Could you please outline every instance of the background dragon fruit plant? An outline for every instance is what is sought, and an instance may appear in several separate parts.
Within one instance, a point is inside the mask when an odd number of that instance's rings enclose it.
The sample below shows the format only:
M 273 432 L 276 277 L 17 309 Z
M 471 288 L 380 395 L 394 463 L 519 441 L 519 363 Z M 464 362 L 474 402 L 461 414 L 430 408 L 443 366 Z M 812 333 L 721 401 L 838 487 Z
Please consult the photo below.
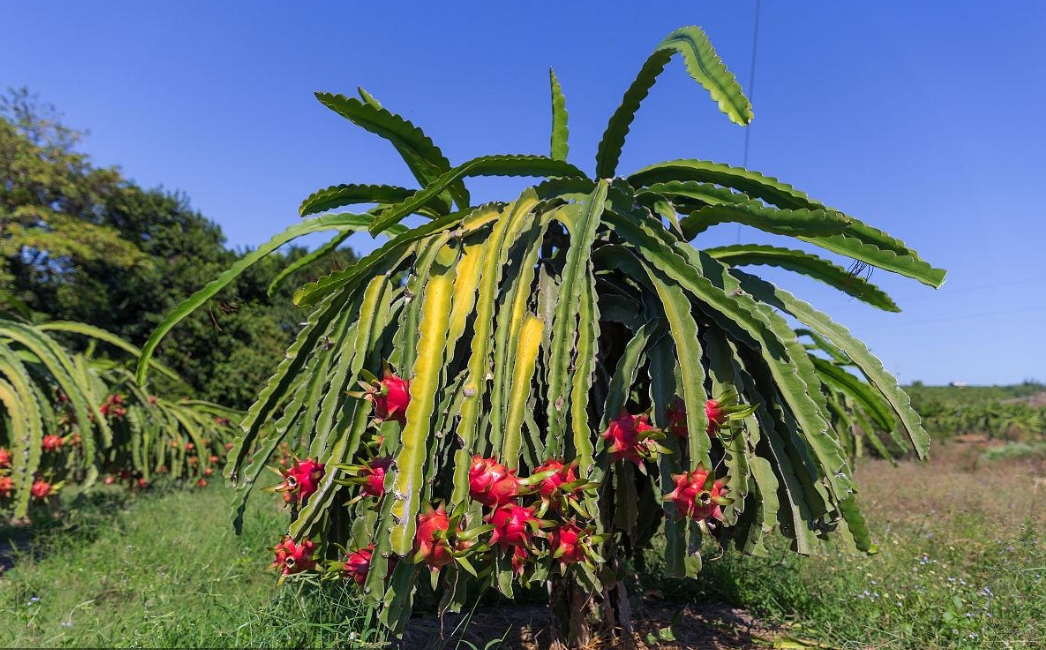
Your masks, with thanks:
M 682 577 L 699 573 L 703 545 L 721 545 L 759 554 L 769 533 L 789 537 L 798 553 L 812 553 L 829 541 L 860 550 L 872 549 L 851 480 L 851 457 L 875 429 L 890 431 L 923 457 L 929 442 L 907 397 L 867 348 L 821 311 L 741 267 L 769 265 L 808 275 L 883 310 L 898 310 L 890 298 L 868 281 L 805 249 L 816 248 L 938 288 L 945 278 L 904 243 L 785 184 L 753 171 L 698 159 L 672 160 L 622 174 L 617 163 L 635 113 L 660 73 L 676 53 L 729 119 L 743 126 L 752 119 L 750 104 L 699 28 L 687 27 L 669 34 L 648 58 L 606 127 L 591 175 L 568 162 L 567 113 L 559 82 L 551 75 L 552 129 L 550 155 L 485 155 L 454 166 L 421 130 L 360 89 L 358 99 L 319 92 L 318 100 L 353 123 L 390 141 L 417 179 L 421 189 L 348 183 L 317 191 L 300 206 L 303 217 L 357 204 L 374 206 L 364 212 L 324 214 L 287 229 L 185 302 L 153 334 L 139 363 L 139 379 L 144 381 L 149 357 L 166 332 L 255 261 L 297 236 L 325 229 L 338 234 L 301 264 L 330 252 L 356 230 L 386 236 L 388 242 L 351 266 L 299 288 L 295 302 L 310 311 L 307 322 L 243 422 L 227 475 L 244 489 L 237 512 L 275 449 L 289 443 L 309 469 L 308 490 L 282 483 L 294 496 L 289 537 L 278 541 L 276 564 L 283 576 L 316 569 L 357 582 L 391 629 L 402 628 L 418 586 L 431 583 L 440 595 L 440 611 L 455 610 L 488 587 L 510 596 L 521 585 L 548 584 L 552 609 L 570 643 L 585 643 L 595 621 L 629 631 L 621 564 L 660 535 L 665 539 L 667 573 Z M 706 246 L 704 232 L 728 222 L 804 242 L 804 250 L 768 245 Z M 539 181 L 510 200 L 473 205 L 465 180 L 490 175 L 537 177 Z M 426 220 L 415 228 L 401 224 L 411 214 Z M 804 324 L 797 332 L 783 314 Z
M 60 488 L 75 483 L 87 489 L 100 480 L 108 484 L 120 482 L 137 491 L 147 486 L 156 474 L 197 481 L 222 469 L 231 436 L 233 411 L 203 401 L 172 401 L 141 391 L 129 370 L 110 359 L 70 353 L 53 336 L 56 332 L 84 337 L 132 355 L 138 354 L 133 346 L 107 332 L 81 323 L 57 322 L 35 326 L 14 318 L 0 317 L 0 514 L 24 518 L 32 505 L 53 505 Z M 173 380 L 178 379 L 167 368 L 154 364 Z

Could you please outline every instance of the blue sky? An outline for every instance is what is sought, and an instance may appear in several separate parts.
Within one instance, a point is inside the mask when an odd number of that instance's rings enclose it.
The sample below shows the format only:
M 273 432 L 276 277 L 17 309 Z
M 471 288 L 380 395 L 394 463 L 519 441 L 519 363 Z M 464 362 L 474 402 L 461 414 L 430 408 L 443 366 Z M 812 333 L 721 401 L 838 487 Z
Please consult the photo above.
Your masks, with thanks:
M 92 131 L 84 147 L 100 165 L 118 165 L 138 183 L 187 192 L 196 208 L 222 225 L 232 246 L 256 246 L 296 219 L 297 204 L 315 189 L 339 182 L 412 182 L 392 148 L 326 110 L 311 95 L 317 90 L 351 93 L 360 84 L 390 108 L 421 124 L 454 163 L 485 153 L 544 153 L 549 143 L 548 67 L 554 67 L 565 89 L 571 120 L 571 161 L 589 170 L 606 120 L 653 45 L 672 28 L 687 24 L 703 25 L 727 64 L 749 89 L 755 2 L 398 2 L 394 3 L 34 2 L 0 1 L 5 28 L 0 43 L 0 87 L 25 85 L 59 107 L 70 125 Z M 910 243 L 929 261 L 950 271 L 946 285 L 939 292 L 880 271 L 872 278 L 895 296 L 905 313 L 883 314 L 799 277 L 769 274 L 838 318 L 864 339 L 902 381 L 1004 383 L 1046 377 L 1046 249 L 1046 222 L 1041 193 L 1046 184 L 1046 133 L 1039 114 L 1046 101 L 1045 3 L 1034 2 L 790 2 L 764 0 L 760 25 L 748 167 L 773 175 Z M 664 159 L 691 157 L 742 164 L 744 130 L 728 122 L 674 61 L 655 87 L 634 124 L 620 167 L 623 172 Z M 520 185 L 518 181 L 483 181 L 473 184 L 476 199 L 507 197 Z M 733 227 L 714 233 L 709 244 L 735 241 Z M 374 243 L 361 235 L 352 246 L 367 251 Z

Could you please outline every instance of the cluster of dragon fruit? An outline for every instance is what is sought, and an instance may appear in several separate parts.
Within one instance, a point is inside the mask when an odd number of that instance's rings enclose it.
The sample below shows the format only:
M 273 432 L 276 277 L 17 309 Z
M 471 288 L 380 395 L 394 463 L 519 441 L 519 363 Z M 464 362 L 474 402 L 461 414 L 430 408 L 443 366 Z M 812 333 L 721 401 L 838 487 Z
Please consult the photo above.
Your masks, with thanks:
M 41 461 L 30 488 L 32 503 L 57 507 L 59 491 L 72 480 L 83 479 L 71 474 L 74 459 L 82 460 L 83 446 L 82 434 L 75 417 L 68 405 L 68 397 L 56 389 L 54 398 L 58 413 L 55 432 L 43 436 L 40 445 Z M 232 446 L 230 442 L 221 449 L 204 440 L 205 449 L 198 451 L 192 442 L 170 441 L 190 468 L 204 467 L 194 485 L 198 487 L 205 487 L 210 476 L 224 464 L 224 456 Z M 134 466 L 126 452 L 106 462 L 102 482 L 106 485 L 123 484 L 133 492 L 144 490 L 150 485 L 142 469 Z M 15 496 L 18 486 L 12 475 L 14 461 L 12 449 L 0 446 L 0 509 Z M 107 396 L 99 406 L 99 411 L 112 427 L 127 418 L 127 398 L 118 392 Z M 169 474 L 168 465 L 162 464 L 153 469 L 156 474 Z M 232 424 L 225 418 L 215 418 L 215 425 L 227 427 Z M 93 423 L 95 415 L 91 412 L 88 417 Z M 156 397 L 150 397 L 150 402 L 155 404 Z M 31 450 L 22 450 L 28 455 Z M 201 460 L 201 453 L 206 460 Z
M 540 562 L 565 574 L 571 565 L 583 564 L 590 570 L 603 561 L 595 550 L 606 537 L 598 534 L 584 503 L 600 485 L 579 477 L 576 464 L 553 458 L 535 467 L 529 477 L 520 477 L 496 458 L 475 455 L 469 469 L 469 498 L 482 505 L 483 520 L 466 527 L 465 504 L 449 513 L 443 503 L 425 504 L 418 516 L 411 562 L 429 567 L 435 579 L 441 569 L 455 563 L 476 576 L 475 561 L 487 566 L 493 552 L 521 576 Z M 678 399 L 668 414 L 668 425 L 664 430 L 653 427 L 647 414 L 620 413 L 601 435 L 614 462 L 630 461 L 645 472 L 644 461 L 668 450 L 657 443 L 670 434 L 684 439 L 689 435 L 683 401 Z M 290 575 L 319 571 L 327 579 L 350 579 L 361 585 L 366 582 L 375 545 L 346 550 L 340 559 L 324 561 L 317 557 L 318 545 L 310 539 L 296 541 L 288 535 L 274 548 L 274 567 L 283 579 Z M 701 466 L 672 477 L 675 489 L 662 498 L 673 505 L 676 519 L 689 518 L 703 525 L 722 518 L 721 506 L 732 503 L 727 494 L 728 477 L 719 478 Z M 285 448 L 278 470 L 284 480 L 271 490 L 282 493 L 285 501 L 299 507 L 318 489 L 329 468 L 311 458 L 295 459 Z M 383 378 L 372 383 L 362 397 L 372 403 L 376 422 L 394 421 L 404 426 L 409 399 L 409 382 L 386 370 Z M 394 459 L 376 456 L 360 464 L 330 468 L 346 475 L 337 479 L 338 484 L 359 486 L 354 502 L 363 499 L 381 500 L 386 495 L 385 476 Z M 708 422 L 707 435 L 715 437 L 746 409 L 709 399 L 705 406 Z

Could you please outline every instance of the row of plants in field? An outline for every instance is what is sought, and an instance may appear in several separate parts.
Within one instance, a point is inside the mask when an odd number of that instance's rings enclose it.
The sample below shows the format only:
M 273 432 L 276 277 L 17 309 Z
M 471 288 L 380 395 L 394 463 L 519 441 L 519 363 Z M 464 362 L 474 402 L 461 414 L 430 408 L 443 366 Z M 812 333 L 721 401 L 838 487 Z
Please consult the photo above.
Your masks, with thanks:
M 159 475 L 206 485 L 207 478 L 222 468 L 231 441 L 233 412 L 212 403 L 189 400 L 171 400 L 142 390 L 126 367 L 110 359 L 92 355 L 98 342 L 134 356 L 138 350 L 108 333 L 83 324 L 59 322 L 36 326 L 13 318 L 0 318 L 0 515 L 24 518 L 35 508 L 57 507 L 59 491 L 72 483 L 87 488 L 97 483 L 122 483 L 136 491 L 144 489 Z M 86 352 L 72 354 L 53 335 L 58 332 L 90 339 Z M 177 379 L 169 370 L 156 364 L 172 381 Z
M 740 267 L 767 264 L 810 276 L 881 309 L 898 311 L 892 299 L 864 278 L 806 250 L 766 245 L 706 246 L 702 235 L 718 224 L 741 224 L 938 287 L 945 277 L 902 242 L 767 175 L 692 158 L 663 162 L 621 176 L 616 168 L 633 116 L 660 74 L 675 54 L 733 122 L 744 125 L 752 119 L 751 106 L 699 27 L 677 29 L 660 43 L 629 88 L 600 141 L 593 176 L 568 162 L 567 109 L 558 79 L 550 73 L 553 125 L 549 155 L 492 155 L 453 166 L 427 135 L 362 89 L 357 99 L 320 92 L 317 98 L 332 111 L 393 143 L 421 187 L 342 184 L 313 193 L 301 206 L 302 217 L 357 204 L 374 206 L 364 212 L 317 215 L 273 238 L 186 301 L 146 342 L 137 373 L 144 382 L 152 352 L 169 330 L 262 257 L 302 234 L 333 229 L 337 235 L 308 259 L 322 256 L 361 229 L 389 238 L 375 253 L 299 289 L 294 301 L 310 313 L 294 344 L 245 417 L 226 472 L 243 490 L 236 513 L 281 445 L 293 455 L 277 488 L 293 507 L 288 535 L 275 547 L 275 567 L 284 577 L 318 570 L 355 581 L 388 628 L 403 630 L 419 582 L 427 577 L 440 596 L 439 611 L 457 611 L 488 587 L 510 597 L 521 587 L 545 585 L 564 641 L 583 646 L 597 634 L 627 634 L 631 627 L 622 567 L 657 536 L 665 541 L 665 573 L 696 577 L 707 543 L 760 555 L 768 535 L 781 534 L 798 553 L 814 553 L 829 544 L 857 551 L 875 551 L 855 496 L 850 462 L 864 444 L 877 444 L 861 431 L 886 431 L 923 457 L 929 440 L 908 398 L 867 347 L 814 307 Z M 474 205 L 465 181 L 475 176 L 525 176 L 543 179 L 511 200 Z M 411 214 L 424 218 L 416 228 L 400 223 Z
M 939 439 L 946 439 L 959 435 L 970 433 L 984 434 L 993 439 L 1030 442 L 1046 438 L 1046 409 L 1021 402 L 976 404 L 968 404 L 939 401 L 931 401 L 920 406 L 919 411 L 924 419 L 924 425 L 929 433 Z

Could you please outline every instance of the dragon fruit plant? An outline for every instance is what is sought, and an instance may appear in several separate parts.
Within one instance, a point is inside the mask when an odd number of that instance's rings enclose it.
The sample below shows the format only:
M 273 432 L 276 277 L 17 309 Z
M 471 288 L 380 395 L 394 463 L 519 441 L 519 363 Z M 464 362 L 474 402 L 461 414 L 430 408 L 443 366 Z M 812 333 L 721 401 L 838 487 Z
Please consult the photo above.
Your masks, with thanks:
M 322 189 L 303 201 L 301 215 L 312 217 L 275 237 L 185 302 L 152 334 L 139 363 L 139 381 L 144 380 L 150 353 L 173 326 L 257 260 L 302 234 L 333 229 L 335 237 L 280 275 L 274 284 L 363 230 L 388 241 L 352 265 L 299 288 L 294 301 L 310 315 L 284 359 L 242 422 L 243 434 L 230 454 L 229 477 L 243 488 L 237 514 L 275 449 L 286 441 L 324 472 L 292 508 L 290 543 L 314 545 L 331 570 L 357 583 L 390 629 L 403 628 L 418 584 L 430 581 L 441 595 L 440 611 L 457 610 L 489 586 L 510 597 L 520 585 L 546 585 L 566 643 L 585 644 L 602 620 L 605 634 L 630 633 L 621 563 L 657 536 L 664 538 L 666 571 L 673 576 L 697 576 L 703 552 L 717 545 L 760 554 L 768 534 L 785 535 L 798 553 L 814 553 L 828 539 L 859 551 L 873 548 L 855 497 L 848 432 L 856 407 L 925 456 L 929 441 L 907 397 L 869 349 L 821 311 L 745 269 L 764 264 L 808 275 L 880 309 L 898 311 L 889 296 L 857 274 L 812 252 L 813 248 L 938 287 L 945 277 L 902 242 L 767 175 L 701 159 L 671 160 L 622 174 L 617 165 L 633 116 L 674 54 L 732 122 L 745 126 L 753 118 L 749 103 L 699 27 L 669 33 L 646 61 L 606 127 L 591 174 L 568 162 L 567 112 L 560 84 L 551 72 L 552 122 L 550 155 L 483 155 L 454 167 L 426 134 L 361 89 L 357 98 L 318 92 L 320 102 L 352 123 L 387 139 L 399 152 L 421 187 L 349 184 Z M 705 232 L 719 224 L 738 224 L 802 242 L 802 248 L 747 244 L 709 247 Z M 539 179 L 515 198 L 474 205 L 465 182 L 475 176 L 527 176 Z M 833 357 L 804 346 L 785 313 L 832 346 Z M 349 205 L 374 206 L 358 213 L 339 211 Z M 403 225 L 409 215 L 421 216 L 421 226 Z
M 85 337 L 135 355 L 136 348 L 109 333 L 83 324 L 62 322 L 34 325 L 8 317 L 0 317 L 0 514 L 24 519 L 33 507 L 57 505 L 57 493 L 68 483 L 89 488 L 101 479 L 103 484 L 125 483 L 133 492 L 143 490 L 158 472 L 193 482 L 224 467 L 225 443 L 232 438 L 231 412 L 219 406 L 202 402 L 182 401 L 173 402 L 141 391 L 129 371 L 110 360 L 94 359 L 85 354 L 70 353 L 51 334 L 57 332 Z M 169 369 L 158 366 L 174 379 Z

